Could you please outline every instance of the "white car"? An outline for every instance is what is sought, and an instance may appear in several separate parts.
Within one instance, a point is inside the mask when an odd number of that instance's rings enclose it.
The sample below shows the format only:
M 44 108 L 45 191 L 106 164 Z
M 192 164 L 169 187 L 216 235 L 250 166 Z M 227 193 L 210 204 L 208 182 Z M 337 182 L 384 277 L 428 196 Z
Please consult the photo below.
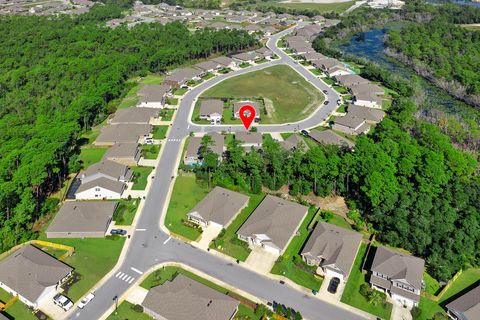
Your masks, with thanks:
M 66 311 L 70 310 L 73 306 L 73 302 L 65 296 L 59 293 L 60 294 L 55 295 L 55 296 L 53 299 L 54 303 L 59 306 L 64 310 Z
M 82 299 L 78 304 L 78 308 L 82 309 L 95 297 L 93 293 L 90 293 Z

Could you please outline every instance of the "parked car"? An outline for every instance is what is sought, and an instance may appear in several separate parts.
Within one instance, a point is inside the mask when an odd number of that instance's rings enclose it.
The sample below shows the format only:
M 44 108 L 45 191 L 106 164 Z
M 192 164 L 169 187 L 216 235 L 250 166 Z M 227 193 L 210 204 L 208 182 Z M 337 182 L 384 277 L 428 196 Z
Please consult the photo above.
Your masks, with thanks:
M 53 300 L 56 305 L 60 306 L 63 310 L 67 311 L 71 309 L 73 307 L 73 303 L 70 299 L 63 295 L 59 293 L 58 294 L 54 296 Z
M 323 90 L 323 93 L 327 94 L 329 92 L 327 90 Z
M 127 234 L 127 231 L 123 229 L 113 229 L 109 232 L 113 235 L 121 235 L 123 236 Z
M 327 99 L 324 103 L 324 105 L 330 104 L 329 103 L 329 101 Z
M 282 285 L 286 283 L 282 280 L 278 281 L 281 283 L 279 284 L 283 284 Z
M 310 135 L 309 134 L 308 131 L 304 130 L 301 130 L 301 133 L 306 136 Z
M 86 296 L 79 302 L 78 307 L 78 308 L 83 309 L 85 306 L 86 305 L 95 297 L 93 293 L 90 293 Z
M 327 289 L 327 291 L 333 294 L 335 294 L 337 292 L 338 286 L 340 282 L 340 279 L 336 277 L 335 277 L 331 279 L 329 285 Z

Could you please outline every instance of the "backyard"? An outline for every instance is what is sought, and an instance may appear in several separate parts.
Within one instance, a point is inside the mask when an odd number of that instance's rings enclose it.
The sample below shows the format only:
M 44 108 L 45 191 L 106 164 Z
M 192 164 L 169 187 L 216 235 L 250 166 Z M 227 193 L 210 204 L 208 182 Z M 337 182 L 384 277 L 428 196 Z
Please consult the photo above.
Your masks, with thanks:
M 100 161 L 103 157 L 107 151 L 107 148 L 97 147 L 83 147 L 85 148 L 81 148 L 80 155 L 79 154 L 78 159 L 82 164 L 82 168 L 87 168 L 91 165 Z
M 22 301 L 17 300 L 16 302 L 5 311 L 2 313 L 13 319 L 26 320 L 32 320 L 37 319 L 33 314 L 27 307 L 26 305 L 21 302 Z M 6 303 L 11 299 L 13 298 L 9 293 L 0 288 L 0 301 L 4 303 Z
M 145 190 L 148 181 L 148 177 L 153 170 L 155 168 L 151 167 L 137 166 L 138 167 L 133 167 L 129 168 L 133 171 L 132 181 L 133 183 L 132 190 Z
M 310 84 L 293 69 L 284 65 L 279 65 L 228 79 L 211 88 L 202 94 L 203 97 L 221 97 L 230 98 L 263 97 L 265 104 L 267 115 L 262 115 L 261 123 L 281 123 L 298 121 L 309 116 L 323 101 L 323 94 Z
M 125 199 L 121 199 L 114 213 L 113 219 L 117 225 L 131 225 L 135 216 L 138 206 L 140 202 L 140 199 L 133 199 L 129 200 Z

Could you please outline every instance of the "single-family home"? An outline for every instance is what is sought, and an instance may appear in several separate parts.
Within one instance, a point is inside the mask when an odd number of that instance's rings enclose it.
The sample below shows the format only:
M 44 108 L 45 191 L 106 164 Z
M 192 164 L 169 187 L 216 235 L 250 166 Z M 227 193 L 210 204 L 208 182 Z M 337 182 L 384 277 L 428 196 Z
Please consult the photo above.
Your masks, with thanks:
M 354 147 L 354 143 L 351 141 L 339 135 L 331 130 L 317 131 L 319 130 L 314 130 L 310 131 L 309 136 L 311 138 L 316 142 L 320 144 L 331 145 L 335 145 L 348 148 L 351 149 Z
M 237 64 L 236 63 L 233 59 L 225 56 L 221 56 L 211 60 L 218 64 L 222 66 L 220 67 L 231 68 L 236 67 Z
M 325 57 L 323 54 L 316 52 L 308 52 L 300 55 L 304 60 L 313 62 L 311 61 L 326 59 L 326 55 Z
M 188 142 L 188 145 L 185 153 L 184 160 L 184 164 L 189 165 L 197 165 L 202 163 L 203 157 L 200 153 L 200 149 L 201 145 L 202 137 L 191 137 Z M 224 136 L 218 133 L 213 132 L 206 135 L 210 136 L 213 142 L 210 148 L 212 152 L 218 155 L 218 160 L 222 162 L 224 151 L 225 153 L 225 147 Z
M 344 66 L 334 66 L 324 71 L 324 72 L 327 76 L 332 77 L 339 75 L 345 75 L 350 74 L 351 71 L 347 68 Z
M 261 119 L 261 111 L 260 106 L 258 102 L 250 101 L 242 101 L 238 102 L 233 103 L 233 114 L 235 119 L 240 119 L 240 108 L 246 105 L 249 105 L 253 107 L 255 111 L 255 117 L 254 121 L 258 123 Z
M 259 25 L 251 24 L 253 25 L 249 25 L 245 27 L 245 30 L 250 34 L 256 33 L 257 32 L 262 31 L 262 29 Z
M 58 290 L 61 284 L 68 280 L 72 273 L 73 269 L 69 266 L 30 244 L 27 244 L 14 252 L 0 262 L 0 287 L 11 295 L 19 297 L 19 300 L 31 308 L 36 309 L 54 297 Z
M 109 226 L 118 203 L 113 201 L 67 201 L 62 206 L 51 223 L 46 231 L 47 238 L 77 238 L 104 237 Z
M 219 69 L 221 66 L 220 64 L 212 60 L 208 60 L 194 65 L 195 68 L 202 70 L 205 74 L 208 73 L 212 73 Z
M 143 108 L 130 107 L 128 108 L 118 109 L 115 113 L 113 118 L 109 120 L 109 124 L 148 124 L 155 120 L 159 119 L 160 112 L 158 108 L 142 107 Z
M 216 21 L 218 22 L 210 23 L 212 24 L 208 25 L 208 28 L 217 30 L 218 31 L 224 29 L 230 29 L 230 25 L 226 24 L 227 23 Z
M 384 93 L 383 89 L 377 85 L 372 84 L 368 83 L 366 84 L 362 84 L 350 86 L 349 89 L 354 96 L 354 101 L 356 105 L 374 108 L 381 108 L 382 104 L 382 97 Z
M 107 151 L 103 159 L 105 159 L 129 166 L 136 166 L 141 156 L 141 152 L 139 147 L 137 143 L 117 143 L 110 147 Z
M 241 63 L 254 63 L 254 61 L 259 59 L 260 56 L 254 52 L 248 52 L 246 53 L 242 53 L 236 54 L 231 57 L 235 60 L 236 60 Z
M 384 90 L 379 86 L 375 84 L 369 83 L 360 83 L 362 84 L 357 84 L 348 86 L 349 89 L 353 95 L 356 95 L 362 93 L 369 93 L 377 95 L 382 95 L 384 94 Z
M 262 248 L 266 251 L 277 255 L 281 255 L 287 247 L 291 240 L 296 234 L 301 223 L 308 212 L 308 207 L 270 195 L 268 194 L 240 228 L 237 232 L 238 238 L 252 246 L 257 246 Z
M 221 122 L 224 108 L 224 104 L 222 100 L 216 99 L 209 99 L 207 100 L 202 100 L 200 105 L 199 112 L 199 118 L 202 119 L 207 120 L 211 122 L 211 124 L 220 124 Z
M 358 75 L 354 74 L 348 74 L 346 75 L 337 75 L 332 77 L 332 78 L 336 83 L 346 87 L 348 88 L 357 85 L 370 83 L 368 82 L 370 81 Z
M 193 280 L 182 274 L 178 274 L 172 281 L 168 281 L 161 285 L 151 288 L 142 303 L 144 308 L 144 312 L 156 319 L 175 320 L 195 319 L 196 320 L 229 320 L 233 318 L 238 308 L 239 302 L 233 298 L 209 287 Z
M 448 315 L 455 320 L 475 320 L 480 319 L 480 284 L 477 283 L 476 287 L 465 293 L 456 299 L 446 305 Z
M 224 228 L 230 224 L 231 222 L 241 210 L 247 206 L 249 197 L 240 193 L 236 192 L 217 186 L 190 211 L 187 214 L 187 218 L 202 227 L 206 227 L 209 225 L 214 225 L 220 228 Z
M 313 65 L 321 70 L 330 77 L 331 77 L 343 74 L 350 74 L 350 72 L 339 60 L 332 58 L 328 58 L 321 60 L 313 61 L 312 64 Z
M 256 50 L 254 51 L 258 54 L 263 58 L 270 59 L 272 57 L 273 53 L 271 50 L 266 47 L 263 47 Z
M 235 135 L 235 139 L 239 141 L 241 146 L 246 149 L 249 149 L 253 147 L 258 148 L 256 149 L 261 148 L 261 147 L 263 143 L 263 138 L 261 133 L 257 132 L 247 132 L 244 131 L 240 132 L 236 132 Z
M 275 27 L 271 26 L 266 26 L 262 28 L 262 30 L 265 36 L 270 36 L 274 34 L 278 31 Z
M 422 287 L 424 266 L 425 262 L 423 259 L 388 249 L 384 247 L 377 247 L 371 267 L 371 275 L 369 281 L 373 288 L 390 294 L 393 300 L 409 307 L 417 306 L 420 299 L 420 292 Z
M 201 75 L 204 74 L 204 71 L 198 69 L 192 68 L 182 68 L 174 71 L 165 78 L 164 83 L 165 84 L 169 85 L 176 88 L 186 86 L 186 83 L 191 80 L 199 80 L 201 79 Z
M 117 124 L 115 125 L 109 125 L 102 127 L 99 135 L 94 142 L 94 145 L 103 146 L 111 146 L 117 143 L 136 143 L 142 138 L 149 137 L 153 127 L 149 124 Z
M 342 21 L 338 19 L 325 19 L 323 26 L 325 28 L 329 28 L 334 26 L 340 23 Z
M 139 99 L 137 107 L 158 108 L 163 108 L 165 105 L 166 98 L 171 90 L 171 86 L 163 84 L 162 85 L 152 84 L 144 84 L 138 92 Z
M 382 121 L 386 114 L 383 110 L 350 104 L 347 108 L 348 115 L 366 120 L 366 122 L 370 124 L 374 124 L 378 123 Z
M 308 151 L 310 149 L 309 148 L 305 141 L 300 135 L 296 134 L 293 134 L 283 141 L 279 142 L 280 146 L 285 150 L 292 151 L 290 150 L 300 149 L 304 151 Z
M 323 29 L 320 25 L 312 24 L 310 25 L 308 25 L 302 28 L 297 29 L 295 35 L 304 37 L 309 40 L 313 40 Z
M 362 240 L 362 234 L 355 232 L 324 222 L 319 222 L 315 227 L 301 253 L 303 260 L 309 265 L 318 267 L 317 273 L 325 275 L 329 277 L 337 277 L 342 281 L 346 281 L 350 272 Z
M 82 183 L 87 183 L 96 179 L 101 178 L 106 178 L 114 181 L 127 182 L 131 179 L 132 173 L 128 166 L 123 164 L 106 159 L 102 159 L 100 162 L 93 164 L 87 168 L 87 170 L 79 174 L 79 177 Z
M 358 118 L 347 112 L 347 115 L 342 117 L 336 117 L 333 125 L 331 129 L 338 131 L 351 135 L 355 135 L 364 134 L 368 133 L 370 129 L 370 124 L 367 123 L 365 119 Z
M 289 37 L 285 37 L 284 41 L 286 42 L 288 47 L 290 47 L 291 44 L 296 43 L 308 43 L 308 41 L 305 37 L 301 36 L 287 36 Z
M 103 177 L 84 183 L 80 184 L 78 188 L 75 193 L 75 199 L 80 200 L 89 200 L 112 199 L 120 199 L 124 190 L 126 186 L 124 182 L 114 180 L 104 177 Z

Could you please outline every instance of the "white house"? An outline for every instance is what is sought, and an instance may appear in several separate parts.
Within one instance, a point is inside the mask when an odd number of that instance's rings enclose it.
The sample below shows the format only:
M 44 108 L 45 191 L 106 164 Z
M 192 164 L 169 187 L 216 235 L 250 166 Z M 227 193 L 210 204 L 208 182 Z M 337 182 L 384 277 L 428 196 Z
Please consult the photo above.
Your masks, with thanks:
M 122 182 L 113 180 L 103 177 L 102 177 L 86 183 L 82 183 L 76 191 L 75 198 L 79 200 L 107 199 L 120 199 L 123 192 L 125 188 L 125 184 Z

